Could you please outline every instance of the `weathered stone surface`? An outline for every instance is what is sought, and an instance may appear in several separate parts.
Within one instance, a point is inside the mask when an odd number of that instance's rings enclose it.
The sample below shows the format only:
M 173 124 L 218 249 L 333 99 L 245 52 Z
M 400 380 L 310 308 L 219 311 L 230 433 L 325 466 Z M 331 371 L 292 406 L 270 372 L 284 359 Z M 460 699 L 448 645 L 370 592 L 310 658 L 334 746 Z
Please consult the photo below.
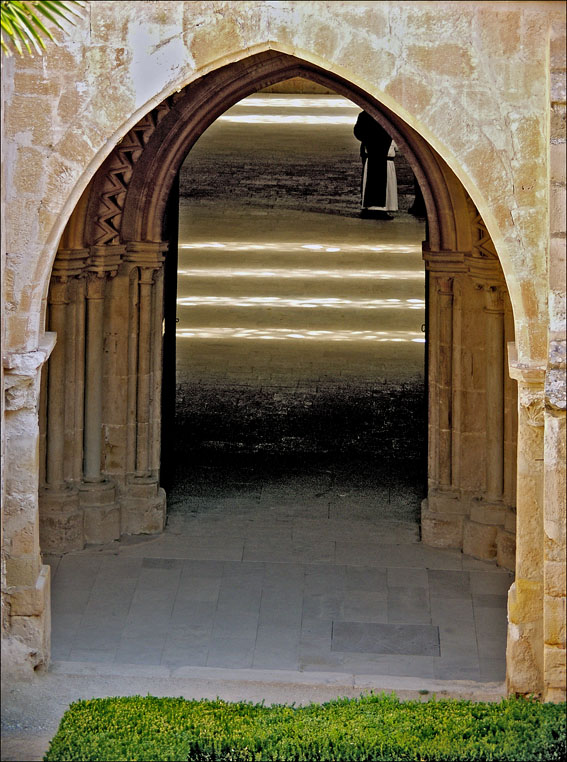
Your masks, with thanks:
M 566 645 L 566 600 L 565 596 L 559 597 L 554 597 L 546 595 L 544 601 L 545 612 L 544 627 L 544 639 L 546 644 L 556 646 L 565 649 Z
M 544 651 L 545 677 L 548 688 L 545 697 L 549 701 L 565 701 L 566 655 L 565 648 L 546 645 Z
M 492 525 L 484 524 L 469 520 L 465 520 L 463 531 L 463 552 L 468 555 L 481 559 L 488 560 L 492 560 L 496 558 L 497 552 L 496 542 L 497 534 L 497 527 Z
M 564 331 L 565 305 L 564 255 L 565 203 L 564 174 L 565 109 L 564 6 L 558 3 L 474 4 L 395 2 L 382 3 L 208 2 L 92 2 L 53 56 L 9 60 L 2 68 L 2 246 L 3 350 L 7 355 L 3 380 L 2 505 L 6 507 L 6 574 L 23 586 L 35 584 L 40 558 L 29 525 L 37 521 L 39 368 L 46 357 L 25 371 L 11 365 L 18 352 L 36 353 L 45 325 L 45 303 L 56 248 L 71 213 L 97 169 L 137 123 L 165 98 L 222 66 L 239 63 L 244 78 L 248 56 L 276 51 L 332 73 L 391 110 L 404 138 L 419 155 L 431 186 L 430 209 L 440 209 L 440 230 L 430 223 L 428 238 L 442 250 L 460 252 L 482 248 L 459 189 L 460 181 L 470 193 L 492 245 L 502 266 L 514 314 L 520 388 L 520 417 L 518 433 L 518 586 L 510 598 L 511 624 L 508 643 L 509 690 L 527 693 L 541 691 L 547 680 L 546 697 L 561 697 L 565 672 L 556 666 L 556 650 L 543 652 L 543 629 L 557 639 L 554 613 L 546 624 L 541 583 L 543 558 L 558 563 L 565 551 L 564 473 L 555 470 L 564 448 L 564 396 L 556 360 L 542 385 L 550 340 L 560 339 Z M 472 497 L 483 493 L 488 464 L 484 446 L 483 347 L 477 312 L 455 309 L 450 320 L 432 304 L 433 337 L 442 350 L 431 373 L 431 387 L 441 395 L 430 406 L 432 494 L 438 486 L 455 491 L 455 500 L 433 499 L 423 518 L 424 539 L 462 548 L 464 522 Z M 122 443 L 132 474 L 145 454 L 143 472 L 156 472 L 155 449 L 138 447 L 132 462 L 132 440 L 156 434 L 148 422 L 150 398 L 159 388 L 145 348 L 140 355 L 147 367 L 129 374 L 130 395 L 125 403 L 131 414 Z M 48 661 L 48 608 L 38 616 L 11 616 L 12 657 L 26 663 Z M 153 496 L 135 488 L 122 504 L 127 531 L 160 531 L 165 506 L 156 484 Z M 83 515 L 77 510 L 57 510 L 53 503 L 41 520 L 68 547 L 80 547 Z M 456 352 L 451 331 L 471 336 L 472 353 Z M 106 189 L 110 221 L 115 218 L 110 204 L 127 191 L 123 185 Z M 133 166 L 125 162 L 108 182 L 125 183 Z M 115 155 L 132 157 L 144 142 L 131 133 L 134 146 Z M 471 393 L 467 410 L 458 410 L 461 390 Z M 144 405 L 136 409 L 138 379 L 142 379 Z M 149 222 L 144 240 L 157 240 Z M 433 183 L 436 166 L 446 182 Z M 478 529 L 468 522 L 467 543 Z M 554 592 L 561 581 L 549 576 Z M 549 124 L 552 150 L 545 144 Z M 160 333 L 157 321 L 148 332 Z
M 546 561 L 544 567 L 544 590 L 546 595 L 559 597 L 565 595 L 566 583 L 566 563 L 559 561 Z

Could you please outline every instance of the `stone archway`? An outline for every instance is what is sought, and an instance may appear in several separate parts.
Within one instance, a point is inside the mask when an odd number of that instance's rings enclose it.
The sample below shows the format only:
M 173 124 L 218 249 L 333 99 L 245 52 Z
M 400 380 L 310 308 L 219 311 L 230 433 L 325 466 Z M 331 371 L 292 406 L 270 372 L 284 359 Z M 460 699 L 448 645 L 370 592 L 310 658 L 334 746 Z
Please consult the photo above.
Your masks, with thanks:
M 428 212 L 428 239 L 423 248 L 429 283 L 429 434 L 428 497 L 422 512 L 423 540 L 438 547 L 453 547 L 513 569 L 515 561 L 516 410 L 515 385 L 507 378 L 505 344 L 514 340 L 512 312 L 503 273 L 484 222 L 459 180 L 419 133 L 371 96 L 334 74 L 289 55 L 268 50 L 209 73 L 161 103 L 132 128 L 96 173 L 67 225 L 54 264 L 49 295 L 48 326 L 59 338 L 43 379 L 42 430 L 43 466 L 40 508 L 41 545 L 44 551 L 64 552 L 116 539 L 123 534 L 160 532 L 164 525 L 166 502 L 159 480 L 161 366 L 163 305 L 163 267 L 168 248 L 162 227 L 169 194 L 180 165 L 195 141 L 222 112 L 248 94 L 295 75 L 311 79 L 353 100 L 384 125 L 405 153 L 422 188 Z

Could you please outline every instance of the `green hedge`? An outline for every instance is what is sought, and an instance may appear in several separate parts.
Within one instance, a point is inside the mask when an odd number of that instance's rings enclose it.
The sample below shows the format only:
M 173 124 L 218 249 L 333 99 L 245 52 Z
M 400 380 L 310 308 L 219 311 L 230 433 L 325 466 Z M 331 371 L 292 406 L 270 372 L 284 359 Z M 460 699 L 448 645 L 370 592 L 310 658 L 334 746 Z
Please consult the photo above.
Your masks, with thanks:
M 477 703 L 456 700 L 400 701 L 394 696 L 372 695 L 357 699 L 345 699 L 302 707 L 209 701 L 190 701 L 172 698 L 136 697 L 83 700 L 72 704 L 66 713 L 44 759 L 48 761 L 86 760 L 90 762 L 117 760 L 179 761 L 286 760 L 411 760 L 478 760 L 517 761 L 565 759 L 565 704 L 543 704 L 534 700 L 506 699 L 498 703 Z

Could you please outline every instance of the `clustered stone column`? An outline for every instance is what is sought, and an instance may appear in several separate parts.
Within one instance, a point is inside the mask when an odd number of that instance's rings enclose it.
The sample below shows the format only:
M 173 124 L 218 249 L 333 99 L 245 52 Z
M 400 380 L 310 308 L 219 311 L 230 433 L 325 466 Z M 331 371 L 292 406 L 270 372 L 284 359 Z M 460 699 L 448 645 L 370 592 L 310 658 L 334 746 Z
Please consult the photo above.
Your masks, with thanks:
M 494 560 L 509 569 L 514 569 L 515 491 L 510 488 L 510 472 L 514 472 L 515 448 L 509 444 L 515 433 L 515 409 L 510 398 L 515 391 L 506 381 L 505 348 L 510 329 L 509 302 L 502 274 L 496 257 L 479 256 L 478 252 L 434 252 L 426 250 L 424 256 L 429 273 L 429 411 L 429 474 L 428 497 L 422 507 L 422 538 L 425 543 L 438 547 L 453 547 L 482 560 Z
M 154 441 L 159 432 L 159 401 L 161 386 L 162 267 L 164 243 L 132 243 L 124 245 L 93 246 L 90 250 L 60 250 L 56 258 L 49 297 L 49 328 L 58 336 L 44 382 L 44 399 L 41 406 L 44 485 L 40 497 L 41 546 L 44 552 L 67 552 L 90 544 L 111 542 L 124 534 L 160 532 L 165 521 L 165 495 L 159 486 L 159 442 Z
M 70 299 L 77 293 L 73 288 L 73 281 L 81 276 L 88 257 L 88 251 L 84 249 L 71 250 L 65 249 L 60 251 L 54 267 L 48 299 L 49 329 L 56 337 L 56 342 L 47 367 L 45 416 L 45 483 L 40 493 L 40 532 L 42 552 L 58 552 L 62 547 L 67 551 L 81 549 L 84 545 L 84 516 L 79 503 L 78 482 L 66 478 L 67 465 L 72 456 L 66 431 L 69 416 L 67 407 L 68 383 L 74 374 L 69 374 L 69 348 L 76 342 L 76 314 Z
M 7 491 L 3 506 L 3 533 L 9 544 L 5 559 L 5 591 L 9 604 L 3 607 L 2 616 L 9 620 L 9 625 L 5 622 L 5 630 L 26 644 L 33 643 L 33 649 L 27 649 L 25 658 L 31 669 L 42 669 L 48 664 L 50 649 L 50 565 L 42 564 L 38 526 L 38 452 L 37 399 L 41 371 L 55 344 L 55 335 L 46 333 L 37 349 L 28 352 L 8 353 L 3 357 L 4 377 L 4 404 L 6 433 L 10 443 L 5 452 L 3 465 L 7 474 L 18 474 L 18 486 Z

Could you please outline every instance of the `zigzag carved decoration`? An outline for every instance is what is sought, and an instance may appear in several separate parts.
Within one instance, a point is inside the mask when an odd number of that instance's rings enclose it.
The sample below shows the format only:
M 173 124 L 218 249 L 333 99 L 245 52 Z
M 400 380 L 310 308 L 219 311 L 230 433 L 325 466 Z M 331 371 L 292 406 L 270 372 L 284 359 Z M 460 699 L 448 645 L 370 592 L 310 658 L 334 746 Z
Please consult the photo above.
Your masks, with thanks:
M 134 167 L 157 126 L 169 112 L 180 94 L 168 98 L 145 116 L 135 125 L 115 148 L 108 161 L 108 167 L 100 194 L 99 205 L 94 222 L 95 230 L 94 245 L 115 244 L 119 242 L 121 221 L 127 190 L 132 177 Z

